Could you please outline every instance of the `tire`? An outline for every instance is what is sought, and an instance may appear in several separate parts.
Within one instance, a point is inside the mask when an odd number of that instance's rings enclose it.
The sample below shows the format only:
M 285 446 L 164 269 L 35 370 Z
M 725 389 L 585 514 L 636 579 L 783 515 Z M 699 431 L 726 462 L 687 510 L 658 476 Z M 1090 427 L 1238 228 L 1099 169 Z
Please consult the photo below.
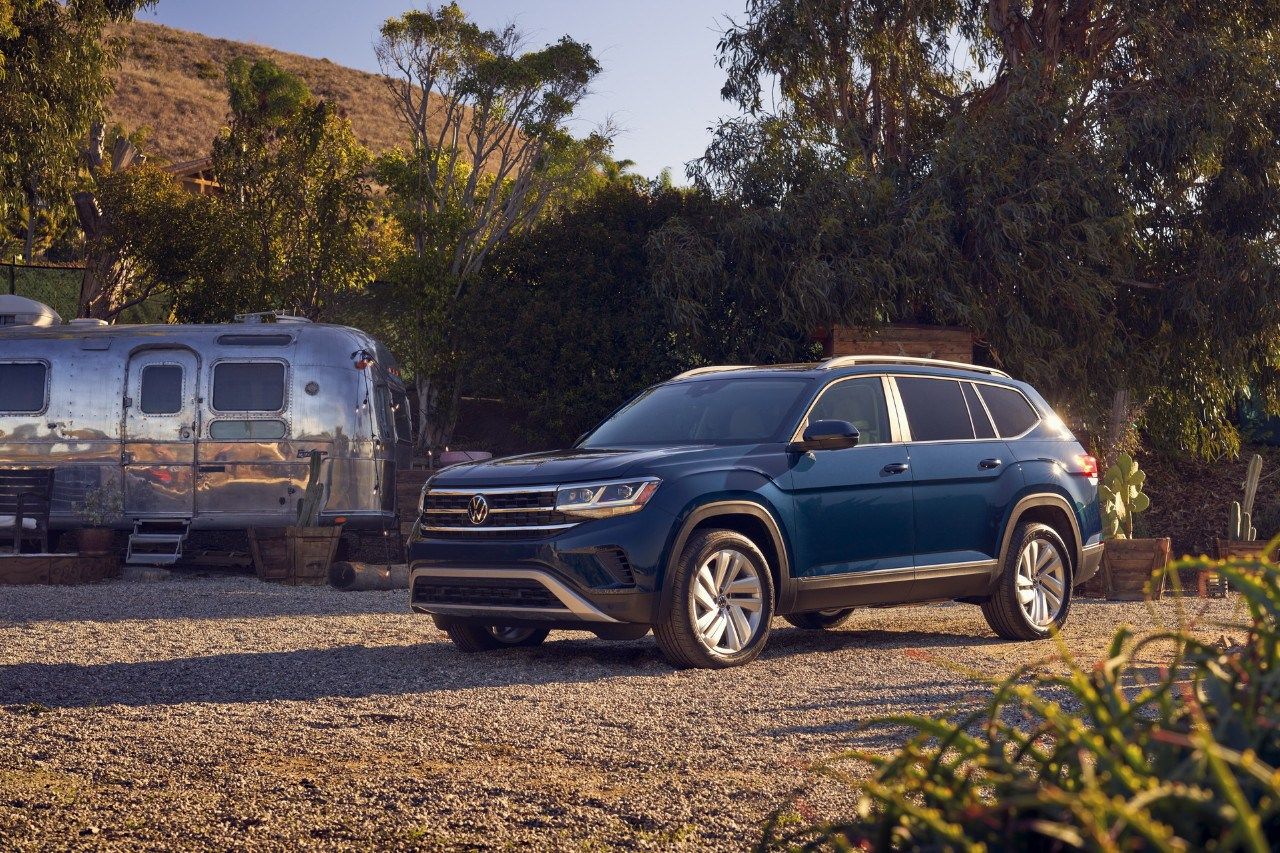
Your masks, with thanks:
M 773 583 L 768 563 L 759 549 L 750 539 L 735 531 L 715 529 L 696 534 L 686 545 L 665 583 L 663 617 L 653 629 L 658 645 L 669 662 L 678 667 L 703 668 L 725 668 L 745 664 L 757 658 L 768 639 L 775 604 Z
M 810 630 L 829 630 L 838 628 L 847 622 L 853 613 L 855 608 L 845 608 L 843 609 L 832 609 L 813 612 L 792 614 L 782 617 L 788 622 L 798 628 Z
M 989 626 L 1004 640 L 1027 641 L 1047 638 L 1065 623 L 1071 602 L 1072 568 L 1067 549 L 1059 534 L 1048 525 L 1026 522 L 1018 525 L 1001 562 L 1001 570 L 994 593 L 981 607 Z
M 518 627 L 514 626 L 490 625 L 469 620 L 436 616 L 434 621 L 438 627 L 446 632 L 452 642 L 464 653 L 476 653 L 513 648 L 533 647 L 541 644 L 549 634 L 548 629 Z

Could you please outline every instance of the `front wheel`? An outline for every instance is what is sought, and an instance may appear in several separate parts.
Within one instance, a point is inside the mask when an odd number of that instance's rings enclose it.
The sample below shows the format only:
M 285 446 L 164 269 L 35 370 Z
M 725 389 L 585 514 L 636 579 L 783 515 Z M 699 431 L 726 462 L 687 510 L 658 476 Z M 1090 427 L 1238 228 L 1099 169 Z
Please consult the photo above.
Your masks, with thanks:
M 774 607 L 773 583 L 767 561 L 753 541 L 737 532 L 729 530 L 710 530 L 696 534 L 685 547 L 666 584 L 665 617 L 653 628 L 659 647 L 672 664 L 683 667 L 722 668 L 744 664 L 753 660 L 760 654 L 768 638 Z
M 436 617 L 435 622 L 438 627 L 446 632 L 452 642 L 464 653 L 474 653 L 492 651 L 507 648 L 531 647 L 540 645 L 549 635 L 549 630 L 545 629 L 515 626 L 497 625 L 488 625 L 468 620 L 444 617 Z
M 1066 622 L 1071 598 L 1072 574 L 1066 547 L 1058 533 L 1047 525 L 1029 522 L 1018 525 L 1005 555 L 996 589 L 990 599 L 982 605 L 983 614 L 991 628 L 1002 638 L 1010 640 L 1034 640 L 1047 637 Z

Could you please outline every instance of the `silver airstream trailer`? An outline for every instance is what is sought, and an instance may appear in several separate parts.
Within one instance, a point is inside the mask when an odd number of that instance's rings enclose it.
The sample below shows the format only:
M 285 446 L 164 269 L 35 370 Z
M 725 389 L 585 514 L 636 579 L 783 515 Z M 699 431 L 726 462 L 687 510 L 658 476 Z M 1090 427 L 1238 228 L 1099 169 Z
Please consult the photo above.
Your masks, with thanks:
M 393 528 L 395 521 L 395 469 L 408 463 L 410 445 L 407 397 L 392 355 L 379 342 L 361 331 L 274 314 L 246 315 L 221 325 L 104 325 L 97 321 L 34 325 L 0 306 L 0 467 L 50 467 L 56 470 L 50 527 L 67 529 L 82 523 L 76 512 L 88 489 L 119 487 L 125 511 L 117 526 L 138 531 L 150 523 L 191 530 L 243 530 L 249 526 L 284 526 L 292 523 L 307 476 L 311 450 L 320 450 L 326 491 L 322 523 L 344 520 L 348 530 Z

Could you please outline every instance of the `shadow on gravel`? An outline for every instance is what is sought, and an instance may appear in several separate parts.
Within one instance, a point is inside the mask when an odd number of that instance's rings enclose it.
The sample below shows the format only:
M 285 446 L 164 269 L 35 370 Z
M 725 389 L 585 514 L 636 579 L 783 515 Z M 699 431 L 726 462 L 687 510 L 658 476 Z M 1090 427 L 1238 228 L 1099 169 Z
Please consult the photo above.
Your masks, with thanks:
M 92 664 L 58 664 L 28 663 L 0 666 L 0 706 L 42 705 L 51 708 L 80 708 L 107 705 L 147 706 L 194 702 L 233 703 L 350 698 L 554 683 L 588 682 L 606 678 L 671 673 L 653 641 L 609 642 L 574 635 L 539 648 L 472 657 L 463 655 L 444 642 L 397 646 L 347 646 L 274 652 L 243 652 L 144 662 Z M 852 648 L 895 649 L 987 644 L 988 638 L 917 632 L 819 632 L 783 630 L 774 633 L 764 659 Z

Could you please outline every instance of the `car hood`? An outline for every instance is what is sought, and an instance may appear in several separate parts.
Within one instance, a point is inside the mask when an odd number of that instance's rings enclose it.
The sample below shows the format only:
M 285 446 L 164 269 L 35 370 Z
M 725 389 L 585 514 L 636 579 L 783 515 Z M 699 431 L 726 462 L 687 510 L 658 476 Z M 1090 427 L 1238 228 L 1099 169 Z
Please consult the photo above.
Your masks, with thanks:
M 696 445 L 692 446 L 649 448 L 585 448 L 542 452 L 456 465 L 443 470 L 433 478 L 432 485 L 438 487 L 464 487 L 538 485 L 548 485 L 627 477 L 647 473 L 646 468 L 676 457 L 695 455 L 721 455 L 730 449 Z M 742 453 L 739 447 L 732 455 Z

